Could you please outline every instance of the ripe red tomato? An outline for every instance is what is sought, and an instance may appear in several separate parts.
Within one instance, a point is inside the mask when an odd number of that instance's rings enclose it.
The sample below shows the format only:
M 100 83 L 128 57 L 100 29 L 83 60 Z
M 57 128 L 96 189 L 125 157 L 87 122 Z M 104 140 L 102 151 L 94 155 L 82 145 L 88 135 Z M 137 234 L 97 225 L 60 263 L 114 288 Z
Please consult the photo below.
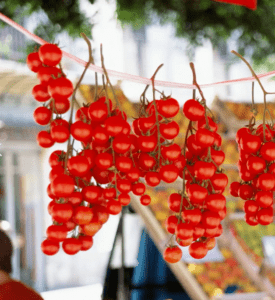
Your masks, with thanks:
M 83 232 L 84 233 L 89 236 L 93 236 L 101 229 L 102 225 L 99 221 L 98 217 L 96 217 L 94 216 L 92 220 L 89 224 L 83 225 L 81 225 L 81 229 Z
M 95 158 L 97 154 L 95 150 L 93 149 L 86 149 L 82 151 L 79 154 L 79 156 L 84 156 L 88 159 L 89 165 L 89 169 L 93 168 L 95 164 Z
M 74 156 L 69 159 L 68 162 L 67 166 L 70 173 L 75 176 L 81 177 L 85 175 L 89 171 L 90 167 L 90 165 L 88 159 L 83 155 L 76 155 L 78 156 Z
M 266 164 L 265 160 L 260 157 L 254 156 L 250 156 L 252 157 L 249 157 L 246 163 L 247 169 L 252 173 L 261 173 L 265 170 L 266 166 Z
M 96 165 L 93 169 L 93 176 L 97 183 L 102 184 L 106 184 L 110 182 L 111 180 L 110 181 L 111 172 L 108 170 L 103 170 L 99 169 Z
M 64 174 L 60 174 L 59 176 L 55 178 L 51 184 L 51 188 L 54 195 L 59 198 L 64 197 L 69 197 L 74 191 L 75 182 L 74 182 L 73 178 L 69 176 Z
M 79 239 L 73 238 L 68 238 L 62 243 L 62 247 L 65 253 L 69 255 L 74 255 L 80 251 L 82 247 L 82 243 Z
M 265 133 L 265 142 L 268 141 L 270 141 L 274 135 L 274 132 L 268 124 L 264 125 L 266 126 Z M 256 134 L 260 136 L 261 139 L 264 143 L 264 133 L 263 124 L 261 124 L 257 127 Z
M 103 122 L 108 116 L 108 108 L 106 104 L 104 102 L 100 101 L 97 101 L 93 103 L 88 107 L 88 114 L 89 118 L 93 121 L 99 122 Z
M 153 125 L 156 125 L 156 117 L 153 115 L 152 115 L 148 117 L 142 117 L 137 120 L 139 120 L 138 124 L 141 132 L 144 134 L 146 134 L 148 131 L 153 132 L 156 128 L 157 127 Z
M 178 239 L 187 239 L 193 237 L 193 226 L 192 224 L 184 223 L 179 223 L 176 228 L 175 232 Z
M 120 117 L 116 116 L 112 116 L 112 117 L 107 118 L 104 123 L 105 123 L 105 128 L 107 132 L 110 136 L 116 136 L 122 132 L 125 126 L 126 121 L 124 120 Z
M 264 225 L 268 225 L 272 223 L 273 221 L 273 209 L 271 208 L 263 208 L 257 212 L 256 217 L 259 224 Z
M 208 251 L 206 244 L 207 243 L 199 242 L 193 242 L 189 247 L 189 253 L 193 258 L 197 259 L 201 259 L 207 255 Z
M 177 144 L 171 144 L 173 145 L 166 146 L 162 146 L 161 149 L 161 153 L 164 159 L 171 161 L 175 161 L 175 160 L 179 159 L 179 158 L 181 154 L 181 149 L 179 145 Z
M 256 217 L 257 214 L 246 213 L 245 216 L 245 220 L 247 224 L 251 226 L 255 226 L 259 224 L 259 223 Z
M 181 195 L 177 193 L 173 193 L 169 195 L 168 201 L 168 205 L 169 209 L 175 212 L 180 212 L 180 208 L 181 202 L 182 200 L 183 202 L 182 208 L 190 206 L 189 205 L 186 199 L 181 197 Z
M 262 146 L 260 151 L 261 155 L 264 160 L 271 161 L 275 160 L 275 143 L 273 142 L 268 142 L 266 143 Z
M 51 127 L 52 128 L 56 126 L 63 126 L 69 129 L 69 125 L 68 121 L 67 121 L 64 119 L 60 118 L 56 118 L 56 119 L 52 121 L 50 125 Z
M 93 134 L 94 142 L 100 145 L 103 145 L 107 143 L 109 139 L 109 136 L 105 128 L 99 125 L 100 126 L 97 126 L 93 132 Z
M 236 136 L 236 140 L 238 144 L 239 144 L 242 137 L 245 136 L 249 135 L 250 134 L 250 130 L 248 128 L 244 127 L 242 128 L 241 128 L 237 131 Z
M 54 166 L 50 172 L 49 175 L 50 182 L 52 182 L 55 178 L 61 174 L 64 174 L 65 171 L 63 167 L 59 165 L 58 166 Z
M 54 141 L 51 136 L 47 131 L 40 131 L 37 136 L 37 142 L 40 147 L 45 148 L 49 148 L 53 146 L 55 142 Z
M 118 157 L 117 157 L 115 162 L 116 166 L 117 169 L 122 172 L 128 172 L 132 169 L 133 165 L 133 164 L 132 160 L 128 157 L 122 156 Z
M 64 77 L 60 77 L 49 82 L 48 87 L 48 92 L 51 96 L 52 98 L 57 99 L 66 99 L 70 97 L 73 93 L 74 90 L 72 82 L 68 79 Z
M 161 181 L 162 180 L 167 183 L 171 183 L 175 181 L 178 178 L 179 172 L 178 168 L 174 165 L 166 165 L 161 167 L 159 173 Z
M 240 146 L 242 150 L 248 153 L 255 153 L 260 149 L 261 145 L 261 140 L 258 136 L 250 134 L 246 134 L 248 135 L 243 135 L 240 140 Z
M 149 170 L 155 166 L 156 165 L 156 161 L 155 158 L 150 155 L 146 153 L 141 153 L 139 156 L 138 161 L 138 165 L 143 169 L 148 171 Z
M 83 199 L 84 200 L 92 204 L 96 204 L 98 202 L 100 195 L 101 197 L 102 192 L 101 188 L 97 186 L 93 185 L 89 185 L 91 186 L 87 186 L 82 189 L 82 193 Z
M 250 214 L 254 214 L 258 211 L 259 207 L 259 206 L 256 201 L 252 200 L 247 200 L 249 201 L 245 201 L 244 205 L 244 209 L 245 213 Z
M 218 125 L 214 122 L 212 118 L 208 117 L 207 116 L 209 128 L 212 132 L 216 132 L 218 128 Z M 207 119 L 203 118 L 201 119 L 197 122 L 198 128 L 206 128 L 206 120 Z
M 68 232 L 73 230 L 74 228 L 75 230 L 76 224 L 71 220 L 67 221 L 69 222 L 63 223 L 63 224 L 66 228 Z
M 217 226 L 213 228 L 206 227 L 205 230 L 204 236 L 207 237 L 215 237 L 217 235 L 218 231 L 218 226 Z
M 184 219 L 186 223 L 188 223 L 194 227 L 195 226 L 200 223 L 202 217 L 202 213 L 201 213 L 200 209 L 196 208 L 189 210 L 183 210 L 182 214 L 182 218 Z M 193 234 L 192 235 L 193 237 Z
M 205 232 L 205 227 L 200 223 L 194 227 L 193 236 L 194 241 L 203 236 Z
M 122 206 L 120 202 L 114 199 L 109 199 L 106 206 L 108 213 L 112 215 L 116 215 L 120 213 L 122 209 Z
M 45 239 L 41 244 L 41 249 L 44 254 L 47 255 L 52 256 L 50 255 L 55 255 L 59 250 L 60 249 L 59 242 L 58 242 L 51 240 Z
M 50 82 L 54 80 L 52 76 L 52 75 L 56 78 L 62 74 L 60 69 L 59 69 L 55 67 L 42 67 L 44 66 L 40 67 L 37 73 L 37 76 L 40 81 L 41 84 L 45 86 L 48 86 Z
M 75 116 L 75 120 L 78 121 L 80 120 L 86 123 L 89 119 L 88 114 L 88 107 L 86 106 L 82 106 L 84 107 L 81 107 L 76 111 Z
M 210 150 L 212 160 L 219 166 L 220 165 L 224 162 L 225 158 L 225 153 L 221 150 L 216 150 L 212 148 Z M 205 149 L 205 152 L 203 153 L 203 157 L 207 157 L 208 155 L 208 149 Z
M 200 144 L 199 146 L 196 140 L 196 135 L 194 134 L 192 135 L 190 135 L 187 139 L 187 147 L 189 151 L 195 155 L 200 155 L 202 153 L 203 149 Z
M 186 101 L 183 107 L 183 112 L 188 119 L 192 121 L 198 121 L 204 117 L 205 111 L 204 107 L 197 101 L 195 99 L 191 99 L 187 101 Z
M 132 185 L 132 190 L 133 194 L 138 195 L 139 195 L 139 196 L 144 194 L 146 188 L 144 184 L 140 182 L 137 183 L 133 184 Z
M 140 198 L 140 203 L 145 206 L 148 206 L 151 202 L 151 197 L 148 195 L 142 195 Z
M 182 154 L 178 159 L 174 161 L 174 165 L 179 169 L 179 173 L 181 177 L 183 175 L 181 175 L 183 172 L 183 170 L 186 164 L 186 160 L 184 156 Z
M 119 202 L 122 206 L 126 206 L 130 203 L 131 199 L 130 195 L 126 193 L 122 193 L 118 196 L 118 200 Z
M 176 239 L 177 242 L 180 246 L 185 247 L 191 245 L 191 244 L 193 241 L 193 237 L 191 237 L 191 238 L 183 240 L 179 239 Z
M 80 205 L 83 200 L 82 199 L 82 193 L 80 192 L 74 191 L 67 199 L 70 204 L 75 207 Z
M 117 188 L 119 192 L 124 193 L 128 193 L 130 192 L 132 187 L 131 182 L 127 179 L 117 179 Z
M 258 205 L 263 208 L 266 208 L 272 205 L 273 203 L 273 192 L 262 191 L 258 191 L 255 196 L 255 200 Z
M 145 180 L 147 184 L 148 185 L 153 187 L 158 185 L 160 182 L 160 177 L 159 173 L 155 172 L 147 172 L 145 176 Z
M 69 203 L 55 203 L 53 206 L 51 211 L 52 211 L 51 215 L 54 220 L 59 223 L 64 223 L 70 220 L 73 215 L 73 208 L 71 204 Z
M 51 240 L 58 242 L 61 242 L 65 240 L 67 236 L 67 230 L 66 226 L 62 225 L 52 225 L 47 228 L 46 233 L 48 239 Z
M 81 121 L 77 121 L 73 123 L 70 128 L 70 131 L 73 137 L 77 140 L 83 142 L 88 142 L 92 140 L 92 130 L 93 132 L 91 125 L 88 124 Z
M 246 165 L 242 165 L 239 173 L 241 179 L 245 181 L 250 181 L 254 179 L 255 175 L 256 174 L 254 174 L 249 171 L 248 170 L 246 167 Z
M 266 191 L 273 190 L 273 189 L 275 186 L 275 179 L 274 175 L 266 173 L 259 175 L 258 182 L 259 188 L 264 191 Z
M 47 192 L 48 196 L 52 199 L 56 199 L 57 198 L 53 193 L 51 189 L 51 182 L 47 187 Z
M 53 201 L 50 201 L 47 207 L 48 213 L 51 215 L 52 212 L 51 211 L 54 204 L 56 203 L 55 200 L 51 200 Z
M 44 102 L 48 101 L 51 97 L 49 93 L 48 94 L 47 86 L 40 84 L 36 85 L 35 85 L 32 90 L 32 94 L 35 99 L 36 100 L 40 102 Z
M 56 45 L 54 44 L 46 43 L 40 47 L 38 52 L 40 60 L 45 64 L 49 66 L 55 66 L 60 63 L 60 62 L 62 58 L 62 52 L 60 48 Z
M 79 239 L 79 242 L 80 240 L 82 244 L 81 249 L 81 251 L 86 251 L 90 249 L 93 245 L 93 237 L 91 236 L 86 236 L 80 235 L 78 239 Z
M 131 145 L 131 141 L 129 137 L 123 134 L 118 134 L 114 139 L 112 144 L 113 148 L 113 149 L 116 153 L 123 154 L 129 151 Z
M 219 211 L 218 212 L 220 219 L 223 220 L 225 218 L 227 210 L 226 206 L 225 205 L 224 209 L 223 209 Z
M 177 246 L 173 246 L 171 247 L 167 247 L 164 252 L 163 255 L 165 261 L 169 263 L 175 263 L 179 261 L 182 257 L 182 253 L 181 249 Z
M 179 111 L 179 105 L 178 101 L 172 98 L 169 98 L 164 100 L 164 99 L 159 101 L 158 110 L 160 114 L 166 118 L 171 118 L 175 116 L 176 116 Z
M 215 237 L 211 237 L 213 238 L 208 238 L 206 241 L 206 246 L 208 250 L 211 250 L 215 247 L 216 243 Z
M 36 108 L 33 114 L 34 119 L 37 124 L 41 125 L 45 125 L 49 124 L 50 121 L 52 116 L 52 111 L 47 108 L 43 106 L 41 107 Z
M 139 136 L 138 139 L 138 146 L 141 151 L 146 152 L 150 152 L 154 150 L 156 148 L 157 144 L 157 139 L 156 137 L 151 135 L 152 136 Z
M 196 141 L 197 145 L 201 146 L 202 148 L 211 147 L 214 143 L 215 140 L 213 132 L 212 132 L 209 130 L 203 128 L 199 128 L 196 133 L 195 136 Z
M 109 199 L 117 197 L 116 196 L 116 192 L 115 188 L 105 188 L 107 189 L 103 189 L 103 196 L 105 199 Z
M 60 125 L 59 125 L 51 128 L 51 137 L 55 142 L 59 143 L 63 143 L 67 141 L 69 139 L 70 133 L 67 127 Z
M 206 227 L 204 228 L 212 228 L 217 227 L 220 223 L 220 218 L 218 213 L 217 212 L 209 211 L 204 211 L 202 214 L 202 219 L 201 223 Z
M 39 57 L 39 56 L 38 52 L 34 52 L 30 53 L 27 57 L 26 62 L 28 67 L 31 71 L 37 73 L 40 68 L 41 66 L 42 68 L 42 63 Z
M 166 229 L 169 233 L 174 234 L 177 226 L 178 224 L 178 218 L 174 215 L 169 216 L 166 220 L 166 224 L 165 222 Z
M 89 207 L 83 206 L 79 206 L 74 209 L 73 218 L 73 220 L 76 224 L 81 225 L 89 224 L 91 221 L 93 217 L 93 211 Z
M 95 165 L 99 168 L 103 170 L 107 170 L 108 169 L 112 166 L 113 162 L 113 156 L 110 154 L 106 152 L 105 152 L 97 155 L 95 159 Z
M 161 123 L 159 129 L 161 134 L 163 138 L 168 139 L 174 139 L 179 133 L 179 125 L 174 121 L 172 121 L 168 123 Z
M 213 186 L 215 190 L 221 190 L 225 189 L 228 183 L 228 177 L 223 173 L 215 173 L 210 180 L 212 185 Z
M 241 186 L 239 182 L 232 182 L 230 185 L 229 191 L 231 195 L 235 197 L 239 197 L 239 192 L 240 186 Z
M 57 114 L 63 114 L 69 111 L 70 106 L 70 102 L 69 100 L 64 98 L 65 99 L 53 99 L 50 103 L 50 107 L 53 112 Z
M 240 186 L 239 191 L 239 197 L 243 199 L 243 200 L 247 200 L 253 197 L 255 191 L 253 187 L 251 187 L 253 186 L 248 184 L 244 184 Z
M 215 173 L 216 169 L 215 165 L 212 162 L 208 163 L 210 162 L 201 161 L 197 161 L 195 164 L 194 169 L 195 175 L 198 179 L 207 180 L 205 179 L 210 179 Z
M 105 206 L 99 205 L 94 205 L 92 209 L 93 210 L 94 218 L 95 218 L 100 222 L 98 223 L 103 224 L 107 222 L 109 218 L 109 214 L 107 208 Z
M 224 208 L 226 204 L 226 198 L 221 194 L 211 194 L 207 196 L 206 201 L 207 209 L 214 212 L 218 212 L 224 209 Z
M 194 204 L 200 204 L 204 202 L 208 194 L 208 193 L 207 189 L 197 184 L 190 184 L 192 185 L 188 186 L 187 193 L 191 203 Z

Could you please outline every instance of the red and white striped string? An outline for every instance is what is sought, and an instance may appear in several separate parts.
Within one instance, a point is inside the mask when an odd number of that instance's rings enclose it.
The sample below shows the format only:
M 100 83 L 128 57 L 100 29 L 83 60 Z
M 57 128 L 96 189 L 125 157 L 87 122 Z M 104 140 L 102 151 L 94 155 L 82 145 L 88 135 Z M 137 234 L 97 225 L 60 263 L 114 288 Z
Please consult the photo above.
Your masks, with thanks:
M 111 70 L 107 70 L 109 76 L 118 78 L 119 79 L 148 85 L 147 84 L 151 85 L 152 83 L 151 79 L 134 75 L 129 74 L 115 71 Z M 0 14 L 0 19 L 5 22 L 36 42 L 41 45 L 47 43 L 46 41 L 37 36 L 30 32 L 20 25 L 1 13 Z M 251 82 L 255 81 L 255 77 L 247 77 L 243 78 L 225 81 L 217 82 L 209 84 L 201 84 L 200 87 L 203 88 L 207 88 L 216 86 L 220 86 L 238 83 L 243 82 Z M 158 86 L 176 88 L 193 89 L 197 87 L 190 84 L 179 83 L 166 81 L 154 80 L 155 86 Z M 76 62 L 85 67 L 87 64 L 87 62 L 67 52 L 62 50 L 64 56 Z M 103 74 L 104 73 L 102 68 L 96 65 L 90 64 L 89 69 L 96 72 Z M 256 75 L 260 78 L 267 78 L 275 76 L 275 71 L 265 73 Z

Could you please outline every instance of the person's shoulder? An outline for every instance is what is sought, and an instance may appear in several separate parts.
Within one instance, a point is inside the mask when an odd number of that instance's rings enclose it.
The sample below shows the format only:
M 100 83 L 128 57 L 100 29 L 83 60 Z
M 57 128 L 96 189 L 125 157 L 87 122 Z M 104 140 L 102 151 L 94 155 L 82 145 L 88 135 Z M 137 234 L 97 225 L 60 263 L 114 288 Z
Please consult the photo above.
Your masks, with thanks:
M 43 300 L 43 298 L 35 291 L 30 287 L 19 281 L 15 280 L 14 280 L 10 282 L 12 290 L 16 291 L 17 295 L 21 297 L 20 299 L 39 300 Z

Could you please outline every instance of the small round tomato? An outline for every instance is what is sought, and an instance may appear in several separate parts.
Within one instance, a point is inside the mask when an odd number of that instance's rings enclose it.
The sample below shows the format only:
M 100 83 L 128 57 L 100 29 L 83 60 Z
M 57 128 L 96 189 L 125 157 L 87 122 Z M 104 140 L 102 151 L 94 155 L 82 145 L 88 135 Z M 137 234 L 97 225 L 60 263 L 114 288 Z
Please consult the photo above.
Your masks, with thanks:
M 179 261 L 182 257 L 182 252 L 180 248 L 176 246 L 171 246 L 173 247 L 167 247 L 164 252 L 163 255 L 165 261 L 169 263 L 175 263 Z

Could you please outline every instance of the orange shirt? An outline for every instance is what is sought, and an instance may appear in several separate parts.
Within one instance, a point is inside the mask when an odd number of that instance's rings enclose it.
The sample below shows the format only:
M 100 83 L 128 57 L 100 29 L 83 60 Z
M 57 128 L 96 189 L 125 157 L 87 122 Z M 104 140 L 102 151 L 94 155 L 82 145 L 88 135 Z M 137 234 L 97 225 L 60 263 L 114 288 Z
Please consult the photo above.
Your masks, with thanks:
M 18 281 L 12 280 L 0 285 L 0 300 L 43 300 L 43 298 L 36 292 L 29 287 Z

